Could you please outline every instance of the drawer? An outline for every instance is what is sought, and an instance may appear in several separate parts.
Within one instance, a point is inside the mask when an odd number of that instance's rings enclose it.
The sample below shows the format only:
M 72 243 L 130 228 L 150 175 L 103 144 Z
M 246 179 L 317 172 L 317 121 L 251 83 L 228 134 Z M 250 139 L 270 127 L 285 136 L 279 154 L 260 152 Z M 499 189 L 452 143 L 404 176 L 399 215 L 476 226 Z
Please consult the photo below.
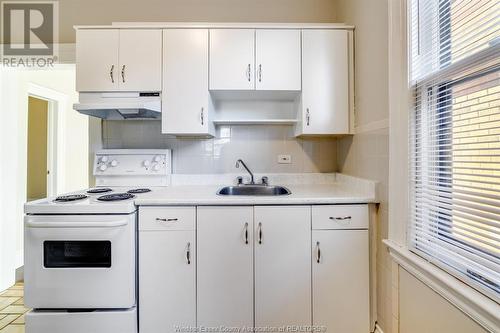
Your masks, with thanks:
M 139 207 L 139 230 L 195 230 L 196 207 Z
M 368 229 L 369 220 L 368 205 L 329 205 L 325 206 L 312 206 L 312 229 Z

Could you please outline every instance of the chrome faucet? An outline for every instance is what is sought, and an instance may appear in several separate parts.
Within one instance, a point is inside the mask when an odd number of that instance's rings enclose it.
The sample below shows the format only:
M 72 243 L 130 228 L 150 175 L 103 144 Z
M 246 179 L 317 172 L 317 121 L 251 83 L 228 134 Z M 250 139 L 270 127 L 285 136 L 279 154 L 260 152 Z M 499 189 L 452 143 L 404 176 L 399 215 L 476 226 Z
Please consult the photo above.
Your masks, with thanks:
M 237 168 L 239 168 L 241 163 L 242 167 L 243 166 L 250 175 L 251 176 L 251 180 L 249 184 L 253 185 L 255 184 L 254 179 L 254 175 L 243 161 L 244 160 L 238 159 L 235 166 Z

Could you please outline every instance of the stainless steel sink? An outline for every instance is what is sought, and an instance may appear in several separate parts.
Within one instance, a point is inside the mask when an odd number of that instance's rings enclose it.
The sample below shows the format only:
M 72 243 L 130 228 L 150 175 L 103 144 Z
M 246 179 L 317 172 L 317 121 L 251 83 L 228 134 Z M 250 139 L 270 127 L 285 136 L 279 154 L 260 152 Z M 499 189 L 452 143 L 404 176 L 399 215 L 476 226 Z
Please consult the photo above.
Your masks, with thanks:
M 284 187 L 280 186 L 251 185 L 241 185 L 237 186 L 229 186 L 221 188 L 217 193 L 218 195 L 239 196 L 273 196 L 290 195 L 291 191 Z

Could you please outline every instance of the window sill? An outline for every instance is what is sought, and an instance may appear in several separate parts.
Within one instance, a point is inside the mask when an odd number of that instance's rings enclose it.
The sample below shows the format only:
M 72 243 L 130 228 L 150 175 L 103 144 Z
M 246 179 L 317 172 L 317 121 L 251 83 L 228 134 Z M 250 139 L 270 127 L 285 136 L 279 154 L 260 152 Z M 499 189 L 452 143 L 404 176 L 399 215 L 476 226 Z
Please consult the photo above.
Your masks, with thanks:
M 454 277 L 448 273 L 437 267 L 393 241 L 385 239 L 383 242 L 388 248 L 390 255 L 398 264 L 447 300 L 486 329 L 492 332 L 500 332 L 500 305 Z

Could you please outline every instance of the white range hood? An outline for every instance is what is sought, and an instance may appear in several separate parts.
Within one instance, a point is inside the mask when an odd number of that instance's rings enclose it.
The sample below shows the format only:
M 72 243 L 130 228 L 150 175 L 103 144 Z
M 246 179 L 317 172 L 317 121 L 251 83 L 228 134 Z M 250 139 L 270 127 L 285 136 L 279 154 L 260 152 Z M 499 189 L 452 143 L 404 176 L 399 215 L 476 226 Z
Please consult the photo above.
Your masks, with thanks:
M 152 120 L 161 118 L 161 92 L 113 92 L 109 93 L 79 93 L 79 103 L 74 104 L 73 108 L 77 111 L 83 114 L 109 120 L 125 120 L 130 119 L 134 120 L 141 119 L 150 119 Z

